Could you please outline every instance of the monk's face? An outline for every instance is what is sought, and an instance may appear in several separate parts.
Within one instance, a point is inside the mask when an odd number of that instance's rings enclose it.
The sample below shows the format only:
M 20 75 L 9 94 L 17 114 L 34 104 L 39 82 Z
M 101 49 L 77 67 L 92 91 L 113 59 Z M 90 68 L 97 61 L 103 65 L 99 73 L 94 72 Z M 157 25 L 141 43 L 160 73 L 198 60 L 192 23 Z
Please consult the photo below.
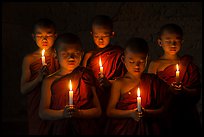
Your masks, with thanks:
M 56 31 L 52 28 L 38 27 L 35 29 L 34 35 L 33 33 L 32 35 L 37 45 L 40 49 L 44 49 L 46 50 L 50 49 L 53 45 L 57 35 L 55 32 Z
M 128 72 L 135 76 L 138 76 L 142 74 L 145 69 L 147 62 L 147 55 L 143 53 L 135 53 L 128 49 L 125 50 L 124 61 L 123 61 L 126 67 Z
M 92 32 L 91 32 L 94 42 L 98 48 L 105 48 L 110 42 L 110 41 L 114 34 L 114 32 L 113 32 L 109 29 L 102 26 L 97 25 L 93 25 L 92 28 Z
M 82 58 L 83 53 L 79 45 L 77 44 L 73 44 L 59 43 L 59 49 L 57 51 L 57 56 L 59 61 L 60 67 L 65 69 L 67 70 L 71 70 L 71 71 L 75 69 L 75 68 L 79 66 Z
M 180 51 L 182 43 L 182 39 L 181 36 L 175 33 L 170 33 L 167 31 L 165 31 L 161 36 L 159 40 L 158 38 L 158 43 L 163 49 L 165 53 L 165 54 L 174 55 L 178 53 Z

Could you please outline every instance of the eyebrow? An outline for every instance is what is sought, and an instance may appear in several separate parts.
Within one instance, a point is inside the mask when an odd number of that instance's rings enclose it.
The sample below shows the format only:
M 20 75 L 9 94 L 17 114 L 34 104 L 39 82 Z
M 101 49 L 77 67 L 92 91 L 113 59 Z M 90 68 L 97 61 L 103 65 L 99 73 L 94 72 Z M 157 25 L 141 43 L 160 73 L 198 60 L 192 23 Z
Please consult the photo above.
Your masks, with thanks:
M 100 32 L 98 33 L 94 32 L 94 34 L 110 34 L 112 32 Z
M 128 57 L 128 59 L 133 60 L 133 58 Z
M 38 32 L 34 32 L 37 34 L 42 34 L 42 32 L 36 31 Z M 50 31 L 48 32 L 47 33 L 47 34 L 51 34 L 55 32 Z

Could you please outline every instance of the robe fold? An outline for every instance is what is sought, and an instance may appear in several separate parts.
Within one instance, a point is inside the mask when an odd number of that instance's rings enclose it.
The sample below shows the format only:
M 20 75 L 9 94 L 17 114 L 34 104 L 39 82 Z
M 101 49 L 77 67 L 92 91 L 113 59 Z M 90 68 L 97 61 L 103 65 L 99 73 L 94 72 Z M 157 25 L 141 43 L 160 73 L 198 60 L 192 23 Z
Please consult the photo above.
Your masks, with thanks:
M 93 55 L 88 59 L 87 64 L 87 68 L 93 71 L 95 78 L 97 79 L 100 71 L 99 62 L 99 58 L 101 57 L 103 69 L 103 73 L 108 80 L 113 80 L 119 77 L 124 75 L 126 71 L 126 69 L 124 65 L 121 60 L 124 50 L 122 47 L 113 45 L 108 45 L 107 47 L 101 50 L 97 51 L 93 51 Z M 101 105 L 102 111 L 102 115 L 97 124 L 101 126 L 101 134 L 103 134 L 106 123 L 106 110 L 110 95 L 111 86 L 103 87 L 105 86 L 99 86 L 99 82 L 97 82 L 97 95 L 99 99 Z
M 131 118 L 109 118 L 105 132 L 105 134 L 110 135 L 157 135 L 161 134 L 161 121 L 160 117 L 148 118 L 143 117 L 139 122 L 136 121 Z M 161 107 L 163 105 L 168 92 L 167 91 L 167 90 L 169 86 L 155 75 L 153 74 L 147 74 L 143 73 L 141 78 L 140 85 L 141 106 L 145 108 L 146 109 L 157 109 Z M 116 109 L 125 110 L 130 110 L 136 108 L 137 108 L 137 87 L 134 87 L 134 88 L 127 92 L 126 92 L 120 96 L 118 103 L 116 105 Z
M 40 101 L 41 89 L 42 82 L 40 82 L 27 96 L 27 106 L 28 120 L 28 124 L 29 134 L 32 135 L 36 135 L 40 134 L 40 125 L 42 121 L 39 116 L 39 105 Z M 59 65 L 58 61 L 53 57 L 55 56 L 45 56 L 45 61 L 47 64 L 48 75 L 53 73 L 57 70 L 59 69 Z M 37 60 L 30 65 L 31 76 L 29 81 L 31 81 L 35 79 L 38 75 L 38 73 L 42 67 L 42 63 L 41 58 Z

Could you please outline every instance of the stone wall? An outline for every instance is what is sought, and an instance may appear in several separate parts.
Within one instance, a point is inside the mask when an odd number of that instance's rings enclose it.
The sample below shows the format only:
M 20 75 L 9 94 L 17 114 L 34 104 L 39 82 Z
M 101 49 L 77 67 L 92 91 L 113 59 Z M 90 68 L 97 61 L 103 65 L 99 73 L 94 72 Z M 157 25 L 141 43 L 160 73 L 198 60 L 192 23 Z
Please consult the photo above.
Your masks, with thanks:
M 148 41 L 150 48 L 150 59 L 154 59 L 161 55 L 162 51 L 155 42 L 158 30 L 163 24 L 170 23 L 176 23 L 182 27 L 184 32 L 184 44 L 180 53 L 181 54 L 189 54 L 194 56 L 195 62 L 198 66 L 202 75 L 202 2 L 130 2 L 66 2 L 34 3 L 30 2 L 26 3 L 24 2 L 16 3 L 10 2 L 2 4 L 2 78 L 2 119 L 5 125 L 4 130 L 5 134 L 10 134 L 14 133 L 19 134 L 26 134 L 26 126 L 24 126 L 25 129 L 18 130 L 19 125 L 25 125 L 26 121 L 26 97 L 20 93 L 20 86 L 21 68 L 23 57 L 28 53 L 36 49 L 31 36 L 33 22 L 42 17 L 46 17 L 51 19 L 56 22 L 59 33 L 68 32 L 72 32 L 78 34 L 81 38 L 86 52 L 94 46 L 89 32 L 90 30 L 90 20 L 97 14 L 105 14 L 111 16 L 114 22 L 114 30 L 116 35 L 112 42 L 123 47 L 124 44 L 127 39 L 133 36 L 143 37 Z M 202 114 L 202 98 L 198 104 L 200 114 Z M 7 129 L 6 123 L 15 123 L 8 126 L 10 130 Z

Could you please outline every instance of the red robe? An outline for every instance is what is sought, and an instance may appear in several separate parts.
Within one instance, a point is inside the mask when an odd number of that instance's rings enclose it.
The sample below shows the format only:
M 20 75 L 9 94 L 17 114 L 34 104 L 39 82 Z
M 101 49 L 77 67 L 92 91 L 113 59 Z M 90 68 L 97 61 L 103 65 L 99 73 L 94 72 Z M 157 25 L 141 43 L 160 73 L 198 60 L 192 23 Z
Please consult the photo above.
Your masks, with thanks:
M 138 122 L 136 121 L 131 118 L 109 118 L 106 129 L 105 134 L 112 135 L 157 135 L 161 134 L 161 128 L 160 124 L 161 120 L 159 117 L 151 118 L 144 117 Z M 167 95 L 168 92 L 166 92 L 169 86 L 155 75 L 153 74 L 149 74 L 143 73 L 141 79 L 140 85 L 141 105 L 143 107 L 146 109 L 155 109 L 160 108 L 163 104 Z M 127 110 L 133 109 L 137 107 L 137 87 L 136 87 L 125 93 L 121 95 L 119 100 L 117 104 L 116 105 L 116 109 Z
M 106 48 L 98 50 L 99 51 L 93 51 L 93 55 L 88 59 L 87 64 L 87 68 L 93 71 L 95 78 L 97 79 L 100 71 L 99 62 L 99 57 L 101 57 L 103 69 L 103 73 L 108 80 L 113 80 L 117 78 L 118 77 L 123 76 L 126 71 L 125 67 L 121 60 L 121 56 L 123 55 L 123 48 L 122 48 L 119 46 L 108 45 Z M 101 135 L 104 131 L 104 130 L 106 122 L 106 115 L 105 113 L 108 102 L 109 99 L 111 86 L 105 87 L 104 86 L 102 87 L 99 86 L 99 83 L 97 83 L 97 94 L 101 105 L 102 111 L 102 115 L 100 119 L 98 124 L 101 126 Z
M 28 120 L 28 124 L 29 134 L 32 135 L 39 135 L 40 129 L 40 125 L 42 121 L 39 116 L 39 107 L 41 91 L 41 86 L 42 82 L 41 81 L 27 96 L 27 106 Z M 60 68 L 59 67 L 58 61 L 53 57 L 55 56 L 45 56 L 46 61 L 49 74 L 53 73 Z M 38 75 L 38 73 L 42 66 L 42 62 L 40 57 L 39 59 L 34 62 L 30 65 L 31 76 L 29 81 L 31 81 L 35 79 Z
M 71 78 L 73 90 L 73 101 L 76 108 L 81 109 L 89 109 L 94 107 L 93 104 L 93 92 L 92 92 L 90 87 L 95 86 L 95 82 L 93 74 L 85 68 L 83 67 L 78 67 L 70 74 L 68 74 L 54 81 L 51 86 L 51 102 L 50 109 L 59 110 L 64 109 L 65 105 L 68 104 L 69 100 L 68 94 L 69 94 L 69 81 Z M 52 135 L 93 135 L 98 133 L 97 125 L 96 124 L 94 120 L 94 118 L 89 119 L 77 118 L 66 118 L 68 119 L 57 120 L 53 121 L 52 126 L 50 130 Z
M 94 73 L 94 75 L 97 79 L 100 70 L 99 63 L 99 57 L 101 56 L 102 63 L 103 69 L 103 73 L 106 77 L 107 79 L 112 80 L 113 80 L 118 77 L 123 76 L 125 72 L 124 70 L 124 66 L 121 60 L 121 57 L 123 53 L 123 48 L 119 46 L 116 46 L 110 45 L 105 48 L 101 50 L 97 51 L 94 51 L 92 56 L 88 59 L 87 64 L 87 68 L 92 70 Z
M 170 120 L 168 122 L 170 127 L 169 128 L 167 132 L 169 132 L 168 134 L 174 135 L 177 134 L 187 135 L 192 134 L 196 135 L 197 134 L 199 135 L 201 128 L 198 111 L 197 110 L 196 105 L 199 100 L 201 95 L 199 94 L 198 94 L 194 96 L 186 96 L 184 91 L 185 90 L 181 91 L 181 95 L 175 96 L 173 98 L 172 103 L 169 109 L 169 114 L 172 114 L 166 119 Z M 180 80 L 183 84 L 185 86 L 189 88 L 196 88 L 197 92 L 201 94 L 201 88 L 200 77 L 199 68 L 191 61 L 193 61 L 191 56 L 186 55 L 180 58 L 179 71 L 180 69 Z M 171 83 L 175 81 L 176 66 L 174 65 L 170 65 L 163 70 L 158 72 L 157 75 L 167 83 L 170 85 Z

